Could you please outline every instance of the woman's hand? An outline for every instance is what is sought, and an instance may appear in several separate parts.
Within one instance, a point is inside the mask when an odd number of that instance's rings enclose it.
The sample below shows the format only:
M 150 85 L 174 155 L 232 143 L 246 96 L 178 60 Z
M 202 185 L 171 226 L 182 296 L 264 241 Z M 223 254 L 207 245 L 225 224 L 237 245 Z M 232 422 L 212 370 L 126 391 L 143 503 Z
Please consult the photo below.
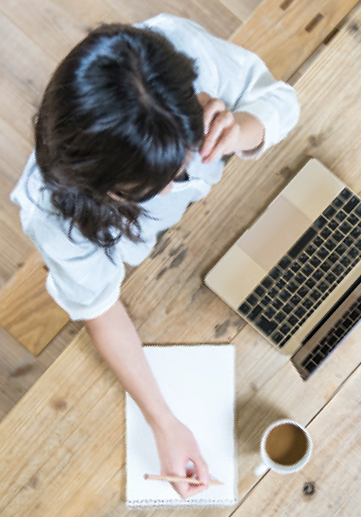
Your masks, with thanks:
M 175 475 L 183 477 L 196 477 L 199 481 L 207 480 L 206 484 L 199 485 L 191 484 L 187 482 L 170 482 L 177 493 L 184 499 L 192 496 L 207 489 L 210 476 L 208 471 L 208 467 L 201 454 L 197 443 L 193 434 L 184 424 L 175 417 L 165 425 L 152 428 L 156 442 L 161 466 L 161 475 Z M 196 467 L 186 468 L 190 460 L 194 463 Z
M 256 117 L 244 112 L 239 112 L 233 113 L 227 110 L 224 102 L 220 99 L 213 98 L 205 92 L 200 92 L 197 97 L 204 110 L 204 129 L 206 136 L 203 146 L 199 153 L 203 158 L 202 163 L 209 163 L 220 156 L 236 152 L 245 151 L 257 147 L 262 143 L 264 127 Z

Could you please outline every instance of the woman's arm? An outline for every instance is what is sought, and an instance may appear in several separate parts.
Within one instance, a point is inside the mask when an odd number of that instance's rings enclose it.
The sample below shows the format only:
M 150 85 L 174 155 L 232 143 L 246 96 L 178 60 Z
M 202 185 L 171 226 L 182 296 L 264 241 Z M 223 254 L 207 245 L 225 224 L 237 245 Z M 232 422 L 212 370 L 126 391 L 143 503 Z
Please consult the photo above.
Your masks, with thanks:
M 118 300 L 111 308 L 101 315 L 93 319 L 84 321 L 85 326 L 89 334 L 100 353 L 124 388 L 139 407 L 150 426 L 154 429 L 158 427 L 166 427 L 174 418 L 173 414 L 167 405 L 159 389 L 158 385 L 142 348 L 142 344 L 137 332 L 122 303 Z

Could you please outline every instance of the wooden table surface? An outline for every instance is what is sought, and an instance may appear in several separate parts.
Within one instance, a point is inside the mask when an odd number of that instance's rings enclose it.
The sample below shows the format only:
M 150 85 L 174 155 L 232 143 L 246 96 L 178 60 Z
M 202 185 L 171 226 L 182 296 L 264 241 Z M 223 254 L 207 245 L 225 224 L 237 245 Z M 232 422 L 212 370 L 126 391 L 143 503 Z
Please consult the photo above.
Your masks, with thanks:
M 361 377 L 361 326 L 353 331 L 313 377 L 304 383 L 286 357 L 282 356 L 202 283 L 204 276 L 240 235 L 311 157 L 316 157 L 355 191 L 361 194 L 361 144 L 361 9 L 356 9 L 348 22 L 294 86 L 301 104 L 301 116 L 298 124 L 285 140 L 270 150 L 259 160 L 245 162 L 234 156 L 227 165 L 222 179 L 205 199 L 191 206 L 177 225 L 167 232 L 151 255 L 123 283 L 122 298 L 145 344 L 174 343 L 232 343 L 236 344 L 237 382 L 236 431 L 238 454 L 239 497 L 241 502 L 237 507 L 222 509 L 181 510 L 183 514 L 250 517 L 291 516 L 358 516 L 361 503 L 360 479 L 361 417 Z M 0 512 L 2 517 L 108 517 L 126 514 L 125 491 L 124 391 L 102 360 L 83 328 L 67 349 L 17 404 L 0 426 Z M 259 442 L 263 431 L 270 422 L 283 417 L 293 418 L 308 428 L 314 442 L 314 454 L 307 466 L 296 474 L 282 476 L 269 472 L 259 479 L 252 472 L 259 460 Z M 313 482 L 316 492 L 311 496 L 303 495 L 304 482 Z M 180 510 L 156 510 L 167 516 Z

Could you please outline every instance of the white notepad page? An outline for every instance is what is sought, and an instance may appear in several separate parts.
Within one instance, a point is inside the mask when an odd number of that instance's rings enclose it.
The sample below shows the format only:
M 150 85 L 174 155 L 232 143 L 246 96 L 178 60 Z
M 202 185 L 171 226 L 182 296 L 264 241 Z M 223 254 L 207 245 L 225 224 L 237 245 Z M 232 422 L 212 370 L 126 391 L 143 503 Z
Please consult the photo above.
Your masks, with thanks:
M 173 414 L 193 432 L 201 453 L 208 466 L 212 478 L 223 482 L 223 485 L 209 485 L 208 489 L 184 500 L 167 481 L 147 480 L 143 477 L 145 473 L 160 475 L 160 462 L 152 430 L 138 407 L 126 391 L 126 503 L 128 507 L 179 506 L 232 506 L 238 503 L 237 455 L 235 433 L 235 345 L 183 345 L 143 346 L 144 352 L 163 395 Z

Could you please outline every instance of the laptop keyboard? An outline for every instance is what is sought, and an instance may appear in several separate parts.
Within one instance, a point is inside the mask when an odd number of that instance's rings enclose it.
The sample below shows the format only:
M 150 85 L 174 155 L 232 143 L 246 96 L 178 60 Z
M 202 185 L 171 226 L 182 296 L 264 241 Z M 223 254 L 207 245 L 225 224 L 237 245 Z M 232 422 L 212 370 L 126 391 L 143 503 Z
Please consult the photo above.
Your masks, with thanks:
M 361 295 L 342 316 L 329 331 L 320 341 L 319 343 L 303 361 L 300 365 L 308 372 L 302 377 L 307 378 L 341 342 L 360 319 L 361 317 Z
M 361 199 L 345 188 L 314 222 L 295 244 L 246 299 L 238 309 L 241 315 L 250 321 L 281 349 L 291 337 L 313 313 L 360 260 L 361 256 Z

